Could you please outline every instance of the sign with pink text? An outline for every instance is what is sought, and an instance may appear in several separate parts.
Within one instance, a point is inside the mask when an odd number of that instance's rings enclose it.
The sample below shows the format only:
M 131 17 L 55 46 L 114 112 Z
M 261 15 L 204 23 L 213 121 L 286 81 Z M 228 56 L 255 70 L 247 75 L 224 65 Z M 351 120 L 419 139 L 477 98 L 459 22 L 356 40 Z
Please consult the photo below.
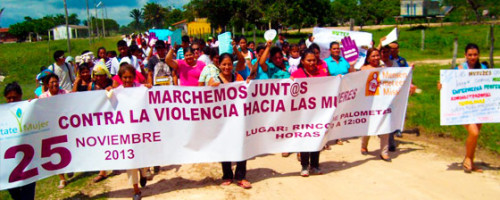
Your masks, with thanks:
M 352 44 L 355 44 L 358 49 L 356 52 L 359 52 L 362 47 L 372 48 L 372 33 L 356 31 L 347 31 L 343 30 L 326 28 L 314 27 L 313 29 L 314 43 L 318 44 L 320 48 L 320 58 L 323 59 L 330 57 L 330 44 L 335 41 L 341 44 L 343 48 L 344 45 L 342 40 L 347 37 L 350 37 L 349 42 L 346 47 L 350 50 L 352 49 Z
M 104 91 L 96 91 L 58 95 L 47 98 L 0 105 L 0 189 L 21 186 L 52 175 L 71 172 L 125 169 L 153 166 L 178 164 L 245 160 L 262 154 L 286 152 L 319 151 L 327 141 L 340 138 L 390 133 L 403 127 L 411 76 L 411 68 L 389 68 L 356 72 L 342 77 L 330 77 L 239 82 L 213 87 L 194 87 L 162 86 L 150 88 L 135 88 L 115 89 L 110 96 Z
M 441 110 L 440 117 L 441 125 L 454 125 L 465 124 L 488 123 L 496 123 L 500 122 L 500 69 L 473 69 L 469 70 L 440 70 L 440 79 L 442 86 L 440 93 Z

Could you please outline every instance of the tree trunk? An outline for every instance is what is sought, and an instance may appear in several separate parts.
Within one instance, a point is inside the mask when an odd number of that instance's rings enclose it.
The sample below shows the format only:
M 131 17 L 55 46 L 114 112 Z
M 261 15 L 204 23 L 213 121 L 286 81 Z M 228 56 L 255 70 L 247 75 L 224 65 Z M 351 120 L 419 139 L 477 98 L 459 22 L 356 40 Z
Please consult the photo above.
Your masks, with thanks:
M 474 12 L 476 16 L 476 20 L 479 24 L 481 20 L 481 13 L 479 12 L 479 8 L 480 6 L 476 1 L 472 0 L 467 0 L 467 1 L 471 7 L 471 8 Z

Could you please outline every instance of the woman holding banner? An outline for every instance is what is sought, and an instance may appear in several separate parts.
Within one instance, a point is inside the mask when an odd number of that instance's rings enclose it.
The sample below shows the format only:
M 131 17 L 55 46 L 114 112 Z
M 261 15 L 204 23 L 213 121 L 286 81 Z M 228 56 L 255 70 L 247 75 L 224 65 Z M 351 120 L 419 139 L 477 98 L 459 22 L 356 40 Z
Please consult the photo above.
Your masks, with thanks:
M 468 136 L 466 140 L 466 153 L 465 157 L 463 161 L 463 169 L 465 173 L 478 172 L 482 173 L 483 170 L 474 166 L 474 157 L 477 144 L 477 140 L 482 126 L 482 124 L 465 124 L 464 126 L 468 133 Z M 480 54 L 479 48 L 476 44 L 470 43 L 465 46 L 465 55 L 466 61 L 455 68 L 460 70 L 465 69 L 488 69 L 487 63 L 480 63 L 479 58 L 479 52 Z M 441 85 L 442 84 L 438 83 L 438 89 L 441 90 Z
M 104 90 L 104 89 L 108 90 L 108 91 L 112 89 L 112 85 L 113 81 L 111 79 L 111 75 L 106 65 L 105 66 L 105 61 L 106 60 L 102 59 L 101 60 L 94 62 L 96 63 L 93 69 L 92 70 L 91 76 L 93 80 L 89 85 L 88 87 L 88 91 L 99 90 Z M 95 183 L 99 182 L 107 178 L 107 176 L 106 171 L 103 170 L 98 172 L 100 173 L 93 180 L 94 184 Z
M 378 49 L 372 48 L 367 51 L 367 55 L 364 66 L 361 67 L 360 71 L 374 69 L 382 67 L 385 67 L 380 64 L 381 57 L 380 59 L 380 52 Z M 389 146 L 388 141 L 389 143 L 389 134 L 382 134 L 384 135 L 379 135 L 380 141 L 380 151 L 381 149 L 380 158 L 383 160 L 387 162 L 391 162 L 391 159 L 388 152 Z M 366 155 L 368 154 L 368 148 L 367 150 L 368 143 L 370 136 L 363 136 L 362 138 L 361 149 L 361 154 Z M 375 78 L 379 78 L 377 77 L 372 77 Z M 376 74 L 373 75 L 376 76 Z
M 150 84 L 142 84 L 135 82 L 136 70 L 132 65 L 128 64 L 123 64 L 120 68 L 118 72 L 118 76 L 119 76 L 123 84 L 118 87 L 117 88 L 144 87 L 150 88 L 153 86 Z M 134 194 L 133 199 L 141 199 L 142 197 L 141 191 L 138 185 L 140 183 L 141 187 L 145 187 L 147 183 L 147 179 L 146 174 L 147 168 L 141 168 L 137 169 L 128 169 L 127 172 L 129 183 L 133 185 Z
M 36 182 L 35 182 L 22 186 L 9 189 L 8 190 L 12 198 L 16 200 L 19 199 L 35 199 L 35 194 Z M 7 104 L 8 103 L 18 102 L 22 100 L 22 90 L 18 83 L 17 82 L 14 82 L 7 84 L 4 90 L 4 96 L 6 100 Z
M 291 79 L 297 78 L 320 77 L 328 76 L 324 69 L 317 65 L 317 59 L 314 52 L 311 47 L 310 49 L 305 50 L 301 57 L 300 63 L 297 70 L 291 75 Z M 300 174 L 303 177 L 307 177 L 311 174 L 315 175 L 322 174 L 319 167 L 319 156 L 320 152 L 316 151 L 314 152 L 300 152 L 300 160 L 302 168 Z
M 220 66 L 219 64 L 220 71 L 219 75 L 215 77 L 210 78 L 209 83 L 210 86 L 219 86 L 220 84 L 224 84 L 233 82 L 238 81 L 244 81 L 243 77 L 236 72 L 233 72 L 233 56 L 228 53 L 223 53 L 220 57 Z M 233 179 L 237 181 L 237 185 L 245 189 L 249 189 L 252 187 L 250 182 L 245 179 L 246 173 L 246 160 L 242 161 L 236 162 L 236 169 L 234 175 L 231 166 L 232 162 L 221 162 L 223 174 L 221 186 L 226 186 L 230 185 L 233 181 Z
M 55 74 L 51 73 L 44 77 L 43 82 L 44 86 L 47 88 L 47 91 L 43 93 L 39 96 L 40 100 L 42 98 L 48 98 L 55 95 L 65 94 L 69 93 L 69 92 L 59 87 L 59 77 Z M 58 188 L 61 189 L 65 187 L 67 183 L 64 174 L 60 174 L 58 175 L 60 179 L 60 180 Z M 73 175 L 73 173 L 68 173 L 68 177 L 71 178 Z

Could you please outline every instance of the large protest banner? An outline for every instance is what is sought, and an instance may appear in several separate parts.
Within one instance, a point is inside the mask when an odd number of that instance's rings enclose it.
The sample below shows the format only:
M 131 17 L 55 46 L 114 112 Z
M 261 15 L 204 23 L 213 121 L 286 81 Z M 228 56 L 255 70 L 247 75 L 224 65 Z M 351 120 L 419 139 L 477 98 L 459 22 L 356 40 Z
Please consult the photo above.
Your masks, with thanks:
M 110 96 L 104 91 L 73 93 L 42 99 L 0 105 L 0 190 L 24 185 L 51 175 L 70 172 L 136 168 L 150 166 L 191 163 L 244 160 L 262 154 L 284 152 L 317 151 L 329 140 L 356 136 L 385 134 L 403 127 L 411 76 L 411 68 L 385 68 L 348 74 L 342 78 L 338 77 L 255 81 L 226 84 L 216 87 L 186 87 L 168 86 L 145 88 L 116 89 Z
M 496 123 L 500 122 L 500 69 L 475 69 L 473 70 L 440 70 L 440 79 L 442 86 L 440 98 L 441 107 L 440 118 L 441 125 L 454 125 L 480 123 Z

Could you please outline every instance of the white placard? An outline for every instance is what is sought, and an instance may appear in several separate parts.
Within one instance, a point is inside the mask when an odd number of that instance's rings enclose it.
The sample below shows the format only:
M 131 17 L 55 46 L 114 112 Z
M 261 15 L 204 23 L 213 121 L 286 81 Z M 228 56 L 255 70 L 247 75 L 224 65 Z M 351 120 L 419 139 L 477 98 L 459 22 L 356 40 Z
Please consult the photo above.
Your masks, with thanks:
M 500 69 L 476 69 L 472 70 L 440 70 L 440 79 L 442 86 L 440 98 L 440 119 L 441 125 L 456 125 L 465 124 L 488 123 L 496 123 L 500 122 Z

